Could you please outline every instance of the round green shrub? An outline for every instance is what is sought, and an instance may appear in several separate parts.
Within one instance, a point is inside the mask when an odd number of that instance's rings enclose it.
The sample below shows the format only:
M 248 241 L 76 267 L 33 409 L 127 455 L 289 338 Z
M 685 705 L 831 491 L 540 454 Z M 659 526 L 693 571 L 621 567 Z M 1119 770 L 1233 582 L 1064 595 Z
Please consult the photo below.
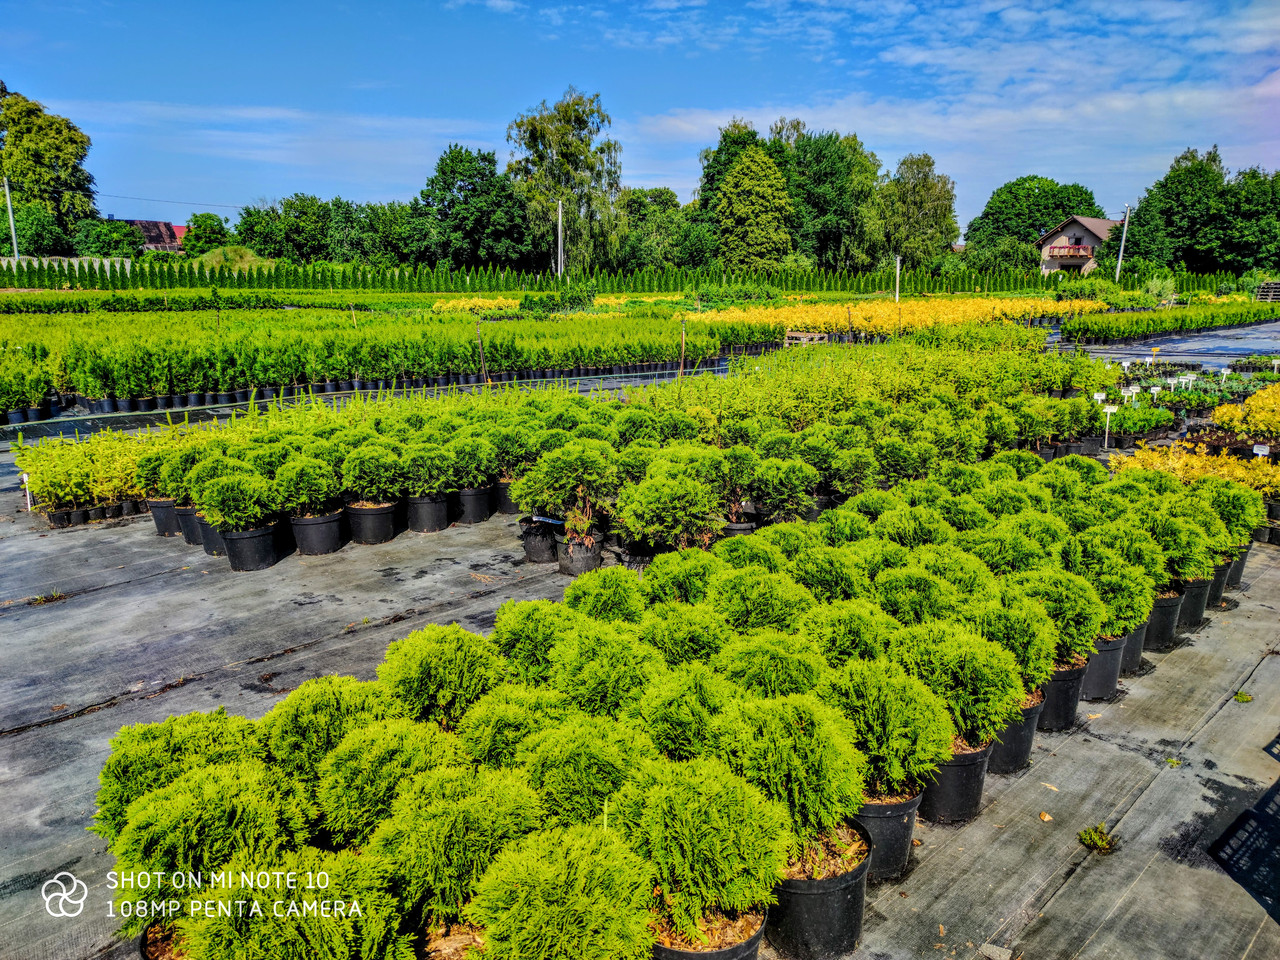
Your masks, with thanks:
M 726 563 L 712 554 L 698 549 L 683 549 L 659 555 L 644 569 L 640 590 L 648 603 L 682 602 L 689 604 L 697 604 L 705 598 L 708 583 L 713 575 L 729 567 Z
M 813 546 L 796 553 L 789 572 L 795 581 L 809 589 L 819 603 L 826 603 L 869 595 L 872 591 L 872 585 L 861 566 L 855 563 L 847 547 Z
M 1024 484 L 1014 481 L 996 481 L 976 491 L 974 498 L 983 508 L 996 517 L 1012 516 L 1031 509 L 1031 499 Z
M 343 489 L 357 505 L 382 505 L 396 501 L 403 495 L 405 482 L 403 467 L 399 457 L 382 445 L 370 443 L 351 451 L 342 463 Z
M 1026 450 L 1005 450 L 992 457 L 991 462 L 1000 465 L 1007 465 L 1014 470 L 1019 480 L 1025 479 L 1029 476 L 1038 472 L 1045 467 L 1045 461 L 1038 455 Z
M 954 585 L 914 563 L 908 566 L 884 570 L 875 580 L 876 598 L 883 610 L 902 623 L 909 625 L 951 617 L 963 602 L 963 595 Z
M 1157 541 L 1137 522 L 1125 516 L 1092 527 L 1080 533 L 1079 538 L 1083 545 L 1094 545 L 1111 550 L 1127 563 L 1140 567 L 1155 586 L 1162 586 L 1169 578 L 1164 552 Z
M 743 689 L 759 696 L 771 698 L 812 691 L 827 669 L 827 664 L 816 644 L 806 637 L 783 634 L 773 630 L 763 630 L 748 636 L 731 640 L 712 658 L 712 665 L 721 673 Z
M 1011 722 L 1020 716 L 1019 707 L 1025 696 L 1017 663 L 1012 653 L 959 624 L 936 622 L 902 630 L 894 639 L 891 651 L 892 658 L 941 697 L 947 705 L 958 733 L 970 746 L 981 747 L 995 738 Z
M 1055 662 L 1062 666 L 1080 662 L 1094 649 L 1094 641 L 1107 614 L 1106 608 L 1092 585 L 1080 576 L 1056 568 L 1047 567 L 1012 576 L 1008 582 L 1043 604 L 1057 631 Z
M 897 620 L 885 613 L 879 605 L 868 599 L 858 599 L 815 606 L 806 616 L 800 632 L 817 643 L 829 665 L 838 669 L 851 659 L 869 659 L 887 654 L 890 638 L 902 626 Z
M 802 849 L 844 824 L 863 804 L 866 760 L 845 735 L 843 716 L 810 694 L 799 694 L 771 700 L 732 701 L 716 721 L 718 752 L 733 772 L 760 788 L 767 798 L 786 804 L 793 832 Z
M 956 534 L 938 512 L 926 507 L 913 507 L 901 506 L 885 512 L 872 524 L 871 532 L 874 537 L 894 542 L 909 548 L 930 544 L 948 543 Z
M 456 476 L 456 462 L 454 453 L 450 448 L 434 443 L 418 443 L 407 448 L 401 463 L 405 480 L 404 490 L 407 496 L 420 497 L 439 496 L 457 489 Z
M 295 517 L 310 517 L 332 511 L 336 507 L 341 485 L 334 468 L 324 461 L 304 456 L 295 456 L 283 465 L 276 474 L 276 485 L 281 494 L 281 507 Z
M 549 684 L 566 695 L 573 704 L 589 714 L 615 716 L 638 697 L 643 688 L 666 668 L 662 656 L 656 649 L 638 640 L 632 631 L 589 620 L 581 628 L 558 642 L 550 652 Z
M 732 568 L 739 569 L 755 565 L 773 573 L 783 570 L 786 566 L 786 558 L 780 549 L 768 540 L 749 535 L 731 537 L 721 540 L 712 547 L 711 553 Z
M 912 552 L 907 548 L 892 541 L 873 538 L 867 538 L 847 545 L 847 554 L 862 570 L 866 577 L 873 580 L 881 574 L 884 570 L 907 566 Z
M 631 847 L 650 866 L 651 910 L 686 942 L 696 944 L 709 942 L 700 927 L 709 914 L 745 913 L 769 904 L 788 859 L 789 827 L 785 808 L 764 798 L 760 791 L 732 773 L 721 761 L 700 758 L 697 762 L 661 764 L 650 783 L 626 790 L 620 800 L 622 827 Z
M 654 938 L 648 927 L 649 869 L 615 834 L 590 825 L 536 832 L 503 850 L 484 874 L 465 913 L 470 920 L 485 927 L 485 960 L 648 960 Z
M 853 510 L 863 515 L 870 521 L 874 523 L 881 515 L 888 511 L 906 505 L 904 501 L 894 493 L 884 490 L 875 489 L 865 491 L 847 501 L 843 509 Z
M 457 437 L 447 445 L 453 459 L 453 479 L 459 488 L 468 488 L 472 489 L 486 487 L 493 481 L 498 469 L 497 452 L 487 440 L 479 436 L 465 437 Z
M 853 496 L 875 487 L 881 478 L 880 466 L 872 449 L 864 445 L 856 445 L 838 451 L 833 459 L 830 477 L 831 486 L 837 491 L 847 496 Z
M 394 718 L 352 730 L 320 764 L 317 797 L 327 827 L 337 840 L 347 845 L 362 845 L 378 824 L 389 815 L 392 803 L 401 785 L 409 778 L 438 766 L 457 762 L 461 752 L 455 738 L 430 725 L 403 718 Z
M 378 680 L 402 703 L 406 714 L 417 719 L 437 722 L 447 729 L 453 727 L 471 705 L 504 677 L 505 665 L 493 642 L 454 625 L 427 626 L 390 645 L 383 662 L 377 668 Z
M 639 622 L 644 613 L 645 603 L 641 593 L 639 577 L 624 566 L 613 566 L 590 571 L 577 577 L 564 592 L 564 603 L 572 609 L 598 620 L 609 622 L 620 621 L 634 623 Z
M 1071 538 L 1064 546 L 1062 558 L 1063 568 L 1080 575 L 1092 584 L 1107 611 L 1100 629 L 1100 635 L 1107 637 L 1123 636 L 1147 620 L 1152 611 L 1155 595 L 1154 584 L 1141 568 L 1124 562 L 1114 551 L 1092 542 Z
M 733 637 L 733 633 L 720 615 L 707 604 L 659 603 L 647 610 L 640 623 L 638 639 L 657 649 L 669 665 L 708 660 Z
M 124 726 L 110 739 L 111 752 L 99 776 L 98 807 L 91 830 L 108 841 L 114 840 L 124 825 L 126 806 L 143 794 L 168 784 L 187 770 L 200 766 L 254 759 L 262 754 L 254 723 L 244 718 L 227 714 L 222 706 L 215 711 L 172 716 L 160 723 L 142 723 Z
M 802 460 L 767 457 L 759 463 L 751 489 L 751 499 L 762 516 L 772 522 L 792 521 L 805 517 L 815 506 L 813 492 L 820 480 L 818 471 Z
M 920 566 L 935 576 L 949 583 L 963 594 L 971 598 L 997 594 L 997 580 L 991 570 L 980 558 L 953 545 L 944 547 L 926 546 L 913 551 L 912 563 Z
M 507 660 L 514 677 L 528 683 L 544 682 L 550 671 L 550 650 L 560 640 L 573 635 L 588 618 L 561 604 L 547 600 L 527 601 L 507 600 L 498 610 L 490 640 Z
M 549 822 L 556 824 L 586 823 L 603 819 L 605 801 L 635 775 L 642 763 L 657 756 L 656 749 L 646 733 L 634 727 L 608 718 L 579 716 L 569 718 L 561 724 L 532 735 L 520 747 L 519 758 L 527 768 L 531 783 L 541 797 Z
M 716 491 L 708 485 L 688 476 L 650 476 L 638 484 L 623 488 L 617 497 L 616 518 L 621 528 L 632 542 L 653 548 L 707 546 L 724 524 Z
M 1047 562 L 1049 554 L 1045 547 L 1024 532 L 1018 519 L 1024 515 L 1004 518 L 989 526 L 960 534 L 957 541 L 958 546 L 978 557 L 996 574 L 1003 575 L 1022 572 L 1036 568 Z
M 274 863 L 280 851 L 294 848 L 310 839 L 311 809 L 295 783 L 255 759 L 193 767 L 166 785 L 143 795 L 128 806 L 123 827 L 110 846 L 119 870 L 163 874 L 147 896 L 167 899 L 184 895 L 172 882 L 172 874 L 207 873 L 223 866 L 237 854 L 252 854 L 261 863 Z M 149 924 L 150 918 L 136 916 L 124 922 L 123 933 L 133 935 Z M 136 890 L 119 890 L 120 899 L 136 898 Z
M 849 724 L 848 737 L 867 759 L 866 779 L 868 792 L 878 797 L 918 793 L 928 776 L 952 756 L 952 742 L 956 732 L 945 701 L 920 680 L 911 676 L 897 663 L 883 658 L 868 660 L 851 660 L 824 681 L 818 696 L 841 712 Z
M 236 473 L 214 478 L 200 488 L 197 506 L 210 524 L 222 532 L 242 531 L 264 527 L 280 507 L 280 498 L 276 487 L 270 480 L 255 474 Z
M 493 767 L 514 767 L 519 747 L 528 736 L 558 724 L 577 710 L 563 694 L 551 689 L 508 683 L 498 685 L 473 704 L 458 724 L 457 736 L 474 761 Z
M 473 770 L 449 765 L 424 773 L 410 781 L 395 801 L 390 817 L 382 822 L 372 836 L 364 852 L 389 866 L 390 886 L 406 915 L 423 918 L 428 925 L 459 920 L 481 877 L 503 848 L 538 829 L 545 817 L 540 802 L 523 770 Z
M 764 541 L 778 548 L 787 560 L 794 560 L 799 553 L 809 548 L 823 545 L 826 541 L 822 533 L 811 523 L 789 522 L 769 525 L 757 531 L 754 535 L 756 539 Z
M 1015 656 L 1025 691 L 1032 692 L 1050 679 L 1053 671 L 1057 644 L 1057 631 L 1043 604 L 1008 582 L 1001 584 L 999 598 L 984 597 L 972 600 L 959 612 L 959 617 L 984 638 L 996 643 Z
M 1154 508 L 1140 515 L 1148 532 L 1158 542 L 1164 553 L 1167 571 L 1170 578 L 1182 581 L 1209 579 L 1213 574 L 1215 555 L 1205 537 L 1203 528 L 1188 518 L 1175 515 L 1163 508 Z
M 710 605 L 718 611 L 731 626 L 738 630 L 769 628 L 785 631 L 793 631 L 803 615 L 813 604 L 813 598 L 809 591 L 783 574 L 769 572 L 762 567 L 750 566 L 745 568 L 729 570 L 716 575 L 710 582 L 708 594 Z
M 1226 527 L 1232 546 L 1242 546 L 1250 541 L 1253 530 L 1266 520 L 1266 508 L 1261 494 L 1235 481 L 1213 476 L 1205 476 L 1196 480 L 1190 487 L 1191 492 L 1198 495 L 1211 505 Z
M 280 443 L 254 443 L 243 459 L 254 471 L 269 479 L 276 479 L 278 471 L 290 458 L 295 452 L 290 446 Z
M 305 682 L 284 698 L 258 722 L 259 736 L 272 763 L 285 773 L 303 781 L 315 780 L 320 761 L 351 731 L 375 721 L 401 715 L 403 708 L 381 684 L 360 681 L 348 676 L 323 676 Z
M 961 532 L 979 529 L 991 523 L 994 519 L 992 514 L 968 493 L 965 493 L 947 498 L 939 502 L 936 507 L 942 518 L 954 529 Z
M 702 663 L 686 663 L 650 683 L 630 712 L 639 720 L 657 748 L 671 760 L 684 760 L 706 755 L 713 750 L 714 720 L 731 700 L 741 696 L 741 692 L 729 681 Z
M 850 508 L 846 505 L 839 508 L 824 511 L 812 526 L 830 546 L 838 546 L 863 540 L 871 535 L 871 521 L 865 514 Z
M 931 478 L 950 492 L 955 498 L 971 494 L 985 485 L 988 481 L 984 472 L 978 467 L 953 461 L 945 464 L 932 474 Z

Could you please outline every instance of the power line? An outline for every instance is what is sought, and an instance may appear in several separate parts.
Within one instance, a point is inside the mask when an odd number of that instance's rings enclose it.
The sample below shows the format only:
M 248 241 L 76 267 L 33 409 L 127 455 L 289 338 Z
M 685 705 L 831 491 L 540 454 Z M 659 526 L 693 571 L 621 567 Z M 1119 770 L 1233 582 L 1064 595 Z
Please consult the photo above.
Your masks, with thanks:
M 236 205 L 167 200 L 116 195 L 111 195 L 103 193 L 96 193 L 96 196 L 114 199 L 120 199 L 145 202 L 165 203 L 195 207 L 218 207 L 241 210 L 244 205 Z

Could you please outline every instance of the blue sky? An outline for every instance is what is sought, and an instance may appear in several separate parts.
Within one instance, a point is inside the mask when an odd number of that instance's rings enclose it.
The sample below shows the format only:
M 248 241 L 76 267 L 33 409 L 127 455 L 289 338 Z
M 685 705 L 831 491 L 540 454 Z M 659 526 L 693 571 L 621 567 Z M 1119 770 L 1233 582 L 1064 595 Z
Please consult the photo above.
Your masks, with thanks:
M 1112 216 L 1136 199 L 1184 147 L 1219 144 L 1229 167 L 1280 166 L 1280 0 L 984 0 L 964 3 L 851 0 L 648 0 L 563 4 L 516 0 L 453 0 L 441 3 L 240 3 L 197 4 L 0 2 L 0 76 L 9 86 L 70 117 L 94 138 L 89 161 L 105 215 L 183 221 L 193 211 L 234 207 L 299 191 L 358 200 L 409 199 L 450 140 L 494 150 L 506 160 L 506 123 L 542 99 L 555 100 L 569 84 L 601 94 L 621 144 L 624 182 L 638 186 L 670 186 L 689 200 L 699 177 L 698 153 L 733 115 L 752 119 L 762 131 L 778 116 L 799 117 L 815 128 L 854 132 L 889 166 L 909 152 L 929 152 L 955 181 L 962 228 L 1000 183 L 1028 172 L 1086 184 Z M 181 201 L 158 204 L 104 195 Z

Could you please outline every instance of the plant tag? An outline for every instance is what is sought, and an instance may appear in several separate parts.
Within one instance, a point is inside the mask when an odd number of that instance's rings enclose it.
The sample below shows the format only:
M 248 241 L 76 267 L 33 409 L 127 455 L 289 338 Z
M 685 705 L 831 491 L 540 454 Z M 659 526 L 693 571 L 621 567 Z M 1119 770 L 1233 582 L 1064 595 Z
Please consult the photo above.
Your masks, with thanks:
M 1105 392 L 1099 392 L 1093 394 L 1093 400 L 1100 402 L 1105 399 L 1106 395 Z
M 1103 408 L 1105 413 L 1110 414 L 1114 413 L 1118 411 L 1119 407 L 1114 405 L 1107 405 Z
M 1261 457 L 1270 456 L 1270 446 L 1265 444 L 1255 444 L 1253 447 L 1253 453 Z
M 1145 363 L 1150 366 L 1153 362 L 1153 358 L 1149 357 L 1145 359 Z
M 1154 396 L 1158 395 L 1161 392 L 1162 388 L 1158 386 L 1152 386 L 1150 389 L 1151 394 Z
M 1132 362 L 1128 360 L 1121 361 L 1122 368 L 1126 371 L 1128 370 Z

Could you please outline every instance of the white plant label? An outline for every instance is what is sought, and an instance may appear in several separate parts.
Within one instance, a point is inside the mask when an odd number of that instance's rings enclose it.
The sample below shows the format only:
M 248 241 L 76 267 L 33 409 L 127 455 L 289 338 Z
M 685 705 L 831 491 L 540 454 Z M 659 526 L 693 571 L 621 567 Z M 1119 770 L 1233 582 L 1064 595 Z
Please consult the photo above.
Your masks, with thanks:
M 1109 415 L 1118 411 L 1119 407 L 1114 405 L 1108 405 L 1104 407 L 1104 412 Z
M 1098 402 L 1100 402 L 1105 399 L 1106 394 L 1103 392 L 1093 393 L 1093 399 Z
M 1258 456 L 1262 457 L 1269 456 L 1270 452 L 1270 448 L 1269 445 L 1261 444 L 1257 444 L 1253 446 L 1253 453 Z
M 1158 395 L 1161 392 L 1162 388 L 1158 386 L 1152 386 L 1150 389 L 1151 394 L 1154 396 Z

